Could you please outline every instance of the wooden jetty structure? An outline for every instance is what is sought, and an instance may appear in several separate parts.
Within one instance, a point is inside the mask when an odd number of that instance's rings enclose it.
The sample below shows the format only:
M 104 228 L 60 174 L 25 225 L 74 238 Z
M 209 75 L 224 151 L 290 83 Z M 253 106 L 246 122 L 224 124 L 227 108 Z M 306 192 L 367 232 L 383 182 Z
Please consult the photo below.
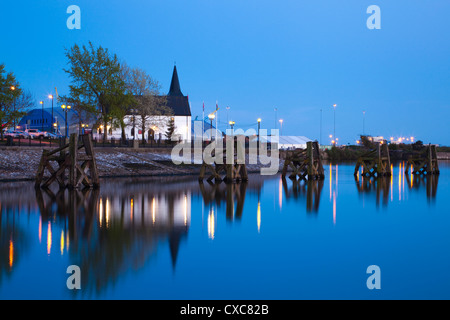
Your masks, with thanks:
M 416 175 L 439 175 L 440 172 L 438 164 L 436 146 L 429 144 L 423 151 L 416 154 L 410 156 L 407 162 L 405 169 L 405 174 L 409 174 L 408 173 L 411 166 L 412 173 Z
M 307 142 L 307 149 L 302 149 L 288 150 L 286 154 L 284 165 L 282 171 L 282 177 L 285 177 L 289 168 L 293 170 L 292 171 L 288 178 L 295 179 L 298 177 L 303 180 L 320 180 L 324 179 L 324 171 L 322 161 L 320 154 L 319 145 L 317 141 L 312 142 Z
M 354 174 L 355 176 L 359 173 L 359 168 L 362 167 L 362 176 L 369 177 L 374 177 L 389 176 L 392 174 L 391 169 L 391 165 L 389 152 L 389 148 L 386 142 L 384 141 L 378 144 L 377 147 L 359 157 L 355 166 Z
M 211 174 L 205 180 L 210 181 L 214 180 L 217 182 L 235 183 L 237 182 L 248 181 L 248 175 L 245 162 L 245 151 L 241 141 L 234 136 L 234 145 L 227 156 L 227 148 L 214 148 L 212 155 L 216 160 L 213 162 L 207 162 L 204 158 L 199 175 L 199 181 L 203 181 L 208 170 Z M 239 160 L 238 154 L 244 157 L 243 162 Z M 233 159 L 232 163 L 227 163 L 227 158 L 229 162 L 230 157 Z M 217 161 L 219 159 L 222 161 Z
M 99 186 L 99 179 L 92 142 L 90 134 L 81 135 L 79 144 L 77 134 L 71 134 L 68 143 L 58 148 L 51 150 L 44 149 L 36 175 L 35 184 L 35 188 L 48 188 L 53 182 L 57 182 L 60 188 L 66 188 L 76 189 L 82 186 L 90 188 Z M 50 175 L 49 177 L 44 176 L 47 170 Z

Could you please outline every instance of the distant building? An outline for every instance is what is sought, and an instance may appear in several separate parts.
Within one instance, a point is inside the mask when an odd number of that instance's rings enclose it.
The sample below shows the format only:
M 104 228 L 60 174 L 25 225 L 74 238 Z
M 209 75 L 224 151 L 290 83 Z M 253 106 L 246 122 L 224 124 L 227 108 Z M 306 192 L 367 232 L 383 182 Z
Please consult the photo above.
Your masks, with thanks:
M 53 123 L 52 120 L 52 108 L 39 108 L 31 109 L 19 122 L 20 130 L 33 129 L 65 135 L 66 131 L 65 116 L 65 111 L 59 106 L 53 108 Z M 68 130 L 68 134 L 75 133 L 82 133 L 82 125 L 77 117 L 75 116 L 76 112 L 72 109 L 68 109 L 67 116 Z M 85 133 L 90 131 L 94 124 L 92 121 L 88 122 L 87 121 L 83 123 L 87 125 Z
M 220 130 L 215 128 L 214 123 L 211 123 L 211 121 L 198 119 L 198 117 L 196 117 L 191 123 L 191 135 L 192 139 L 197 140 L 197 139 L 202 140 L 209 140 L 211 139 L 211 135 L 214 131 L 215 129 L 215 133 L 216 137 L 220 137 L 224 136 L 224 132 L 220 131 Z M 203 130 L 203 135 L 202 133 Z
M 313 141 L 312 140 L 304 136 L 279 136 L 278 139 L 278 149 L 284 149 L 282 150 L 292 149 L 296 149 L 300 148 L 305 150 L 307 146 L 307 142 Z M 272 143 L 275 141 L 272 136 L 268 136 L 266 137 L 261 137 L 261 142 L 264 143 Z
M 21 130 L 32 129 L 38 129 L 42 131 L 51 132 L 65 132 L 65 115 L 64 111 L 60 110 L 62 108 L 58 108 L 54 107 L 53 110 L 53 122 L 52 119 L 52 108 L 39 108 L 31 109 L 25 116 L 21 118 L 18 125 Z M 68 124 L 71 131 L 75 130 L 74 125 L 76 126 L 74 122 L 70 120 L 70 116 L 68 114 Z
M 191 112 L 188 97 L 183 95 L 181 90 L 176 66 L 174 66 L 170 88 L 166 98 L 167 100 L 166 105 L 172 110 L 172 114 L 170 114 L 159 116 L 155 116 L 158 121 L 151 117 L 145 127 L 148 128 L 144 134 L 144 139 L 149 140 L 167 140 L 165 134 L 168 128 L 168 123 L 170 118 L 174 117 L 175 129 L 174 133 L 176 140 L 191 141 Z M 136 124 L 137 120 L 133 121 L 133 114 L 127 114 L 124 119 L 124 121 L 127 125 L 125 129 L 125 135 L 127 139 L 142 139 L 142 132 L 139 125 Z M 115 139 L 120 139 L 122 135 L 121 128 L 116 128 L 112 130 L 109 127 L 109 137 L 113 137 Z M 99 126 L 94 134 L 94 138 L 99 139 L 102 135 L 103 126 Z

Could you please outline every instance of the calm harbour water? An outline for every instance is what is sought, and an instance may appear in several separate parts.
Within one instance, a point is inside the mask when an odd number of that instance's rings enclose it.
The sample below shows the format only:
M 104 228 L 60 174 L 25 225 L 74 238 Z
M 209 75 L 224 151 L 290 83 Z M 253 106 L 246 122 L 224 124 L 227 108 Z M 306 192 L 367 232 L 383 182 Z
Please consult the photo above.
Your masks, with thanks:
M 30 182 L 0 183 L 0 299 L 296 299 L 450 299 L 450 219 L 449 200 L 450 162 L 440 162 L 441 176 L 421 178 L 403 174 L 402 163 L 393 164 L 394 175 L 386 179 L 354 179 L 353 164 L 327 164 L 325 181 L 296 183 L 288 179 L 283 181 L 279 175 L 266 177 L 251 175 L 249 183 L 233 185 L 198 183 L 195 176 L 173 179 L 103 180 L 100 190 L 84 192 L 54 192 L 35 191 Z M 68 265 L 78 265 L 81 270 L 81 290 L 69 290 L 66 285 Z M 381 272 L 381 290 L 368 290 L 366 268 L 371 265 L 379 265 Z

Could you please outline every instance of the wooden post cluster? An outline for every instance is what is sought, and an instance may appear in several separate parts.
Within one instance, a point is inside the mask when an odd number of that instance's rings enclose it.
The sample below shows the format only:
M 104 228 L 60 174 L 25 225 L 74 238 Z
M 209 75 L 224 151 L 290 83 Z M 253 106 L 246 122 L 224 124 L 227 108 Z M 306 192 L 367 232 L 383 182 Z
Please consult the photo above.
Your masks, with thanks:
M 429 144 L 424 151 L 418 154 L 409 157 L 406 165 L 405 174 L 408 174 L 410 168 L 412 165 L 412 173 L 416 175 L 439 175 L 440 172 L 438 164 L 436 146 Z
M 377 148 L 370 151 L 362 155 L 357 161 L 354 172 L 355 177 L 357 175 L 360 167 L 362 167 L 362 176 L 371 177 L 391 176 L 391 165 L 389 153 L 389 148 L 386 142 L 382 142 L 377 145 Z
M 286 157 L 282 171 L 282 177 L 286 176 L 288 168 L 292 168 L 292 172 L 289 177 L 290 178 L 295 180 L 297 176 L 301 179 L 314 180 L 320 180 L 324 179 L 324 171 L 322 161 L 320 154 L 319 145 L 317 141 L 312 142 L 307 142 L 307 149 L 302 149 L 290 150 L 286 152 Z
M 244 181 L 248 181 L 248 175 L 245 162 L 245 151 L 240 140 L 234 139 L 234 144 L 231 156 L 227 156 L 227 151 L 225 148 L 219 149 L 215 148 L 212 152 L 212 156 L 216 159 L 222 159 L 221 163 L 207 163 L 204 158 L 200 171 L 199 181 L 204 181 L 206 172 L 209 171 L 210 175 L 206 180 L 211 182 L 214 178 L 217 183 L 223 181 L 227 183 L 232 183 Z M 243 155 L 244 159 L 243 163 L 240 163 L 238 154 Z M 233 163 L 230 164 L 226 161 L 233 157 Z
M 99 186 L 99 179 L 92 142 L 90 135 L 86 134 L 81 136 L 81 144 L 78 144 L 78 135 L 73 133 L 70 137 L 69 143 L 65 144 L 59 148 L 51 150 L 44 150 L 40 162 L 37 172 L 35 182 L 35 187 L 48 188 L 53 182 L 57 182 L 60 188 L 67 188 L 75 189 L 82 186 L 91 188 Z M 45 177 L 46 170 L 50 173 L 50 177 Z

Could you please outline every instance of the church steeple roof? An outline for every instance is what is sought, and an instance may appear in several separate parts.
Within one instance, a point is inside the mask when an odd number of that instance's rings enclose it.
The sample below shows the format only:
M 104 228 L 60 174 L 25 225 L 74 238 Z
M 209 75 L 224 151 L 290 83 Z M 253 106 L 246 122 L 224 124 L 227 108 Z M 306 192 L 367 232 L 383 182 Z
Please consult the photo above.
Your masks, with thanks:
M 180 88 L 179 78 L 178 77 L 176 65 L 175 64 L 173 71 L 173 73 L 170 87 L 169 91 L 168 96 L 183 96 L 183 95 Z

